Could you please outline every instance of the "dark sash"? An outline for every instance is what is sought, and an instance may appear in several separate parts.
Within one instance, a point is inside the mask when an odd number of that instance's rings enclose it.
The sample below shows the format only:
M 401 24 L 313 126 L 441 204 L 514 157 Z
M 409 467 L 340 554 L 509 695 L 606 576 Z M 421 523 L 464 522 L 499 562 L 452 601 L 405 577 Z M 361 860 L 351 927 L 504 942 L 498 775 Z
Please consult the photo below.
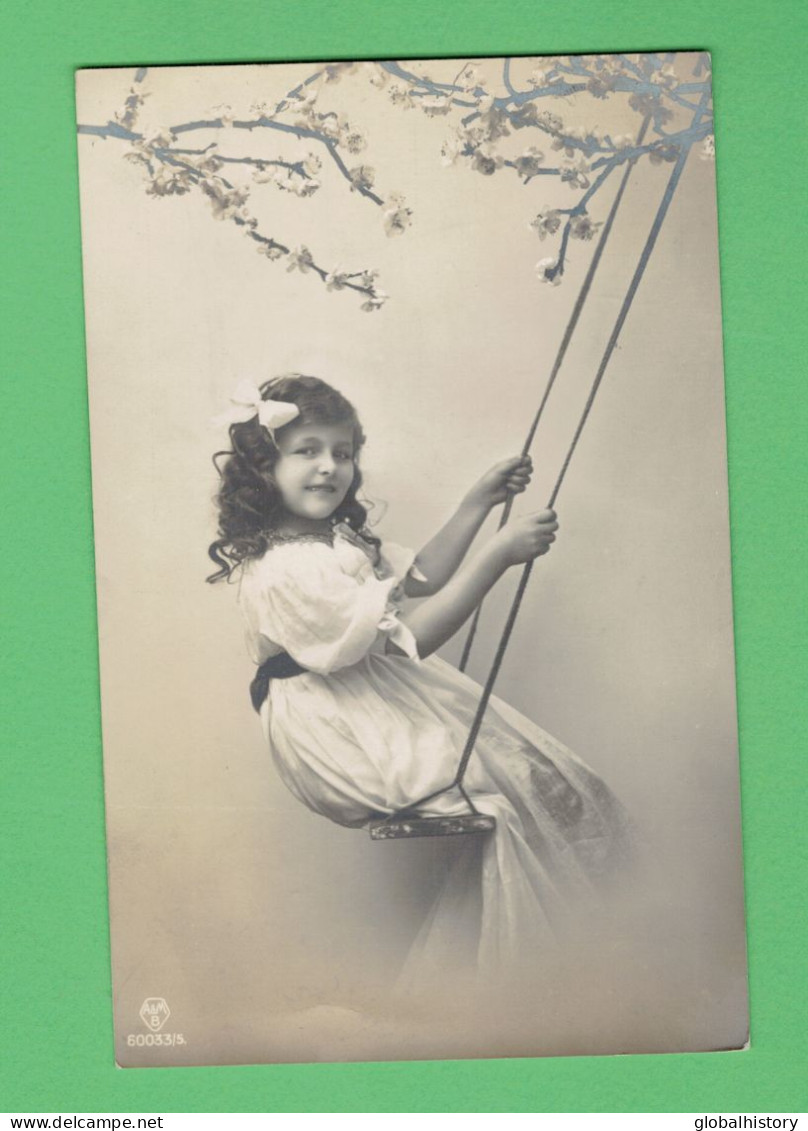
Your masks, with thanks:
M 258 668 L 256 674 L 250 684 L 250 695 L 253 706 L 256 712 L 260 712 L 261 707 L 268 694 L 270 680 L 276 679 L 287 679 L 303 673 L 309 670 L 299 665 L 287 652 L 282 652 L 264 661 Z

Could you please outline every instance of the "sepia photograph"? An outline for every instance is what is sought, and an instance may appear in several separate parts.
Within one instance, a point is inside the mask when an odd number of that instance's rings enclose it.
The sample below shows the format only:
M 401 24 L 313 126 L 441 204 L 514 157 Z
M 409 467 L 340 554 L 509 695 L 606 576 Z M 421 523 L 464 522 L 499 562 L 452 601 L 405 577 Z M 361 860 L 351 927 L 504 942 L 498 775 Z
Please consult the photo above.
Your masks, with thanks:
M 745 1048 L 748 1020 L 711 62 L 704 51 L 659 53 L 102 68 L 77 71 L 77 113 L 116 1062 L 123 1067 L 674 1053 Z

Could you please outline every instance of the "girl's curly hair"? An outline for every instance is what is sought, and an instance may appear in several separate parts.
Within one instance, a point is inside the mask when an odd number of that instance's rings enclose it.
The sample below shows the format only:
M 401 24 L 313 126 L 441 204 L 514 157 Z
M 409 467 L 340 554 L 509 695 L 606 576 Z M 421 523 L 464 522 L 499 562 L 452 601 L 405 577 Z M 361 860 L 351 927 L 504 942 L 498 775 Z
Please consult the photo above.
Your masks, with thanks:
M 229 579 L 235 568 L 248 559 L 262 556 L 269 547 L 271 534 L 285 513 L 273 473 L 279 451 L 269 431 L 260 424 L 257 415 L 246 422 L 231 424 L 229 430 L 231 450 L 217 452 L 212 459 L 221 477 L 216 499 L 219 511 L 218 538 L 209 546 L 208 555 L 219 568 L 207 578 L 208 582 Z M 300 414 L 287 426 L 337 424 L 350 426 L 353 432 L 355 469 L 353 481 L 344 499 L 332 517 L 336 521 L 343 521 L 374 546 L 380 542 L 366 531 L 367 508 L 356 499 L 362 480 L 357 457 L 365 439 L 355 408 L 338 391 L 319 378 L 297 374 L 289 374 L 266 382 L 260 388 L 262 399 L 271 399 L 296 404 Z M 221 468 L 218 461 L 227 456 Z

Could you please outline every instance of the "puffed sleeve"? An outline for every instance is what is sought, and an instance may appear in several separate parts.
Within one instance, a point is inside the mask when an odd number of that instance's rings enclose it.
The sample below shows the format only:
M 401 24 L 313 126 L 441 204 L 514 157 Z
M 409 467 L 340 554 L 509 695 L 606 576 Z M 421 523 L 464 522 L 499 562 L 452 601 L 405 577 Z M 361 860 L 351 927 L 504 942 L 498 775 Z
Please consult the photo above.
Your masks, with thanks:
M 408 575 L 421 582 L 425 582 L 428 580 L 415 564 L 415 554 L 413 550 L 389 541 L 384 541 L 381 548 L 381 553 L 384 572 L 397 577 L 402 580 Z
M 324 674 L 355 664 L 371 651 L 383 651 L 386 638 L 390 638 L 410 657 L 417 660 L 417 649 L 411 633 L 399 619 L 392 595 L 401 578 L 395 572 L 384 578 L 355 576 L 343 570 L 332 548 L 325 544 L 312 542 L 275 546 L 260 559 L 250 562 L 241 582 L 240 601 L 250 631 L 277 645 L 308 670 Z

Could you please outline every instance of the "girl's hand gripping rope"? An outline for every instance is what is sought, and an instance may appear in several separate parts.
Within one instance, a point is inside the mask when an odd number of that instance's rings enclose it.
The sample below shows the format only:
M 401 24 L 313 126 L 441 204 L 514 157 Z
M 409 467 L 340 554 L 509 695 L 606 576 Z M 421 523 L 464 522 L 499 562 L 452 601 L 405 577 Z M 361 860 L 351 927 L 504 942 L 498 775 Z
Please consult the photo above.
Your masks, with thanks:
M 496 463 L 467 493 L 456 512 L 428 544 L 418 552 L 416 566 L 429 581 L 427 587 L 422 583 L 408 579 L 406 589 L 407 595 L 418 597 L 436 593 L 453 577 L 471 544 L 494 506 L 525 490 L 532 476 L 532 463 L 529 456 L 519 456 Z
M 493 466 L 474 486 L 467 496 L 467 500 L 483 507 L 487 510 L 506 501 L 509 496 L 523 492 L 529 484 L 533 470 L 532 461 L 529 456 L 518 456 L 501 461 Z
M 548 508 L 534 514 L 514 519 L 495 535 L 494 541 L 498 541 L 508 565 L 524 564 L 548 552 L 556 537 L 556 532 L 559 526 L 555 511 Z
M 421 658 L 428 656 L 448 640 L 474 611 L 490 589 L 509 567 L 527 562 L 547 552 L 555 538 L 558 524 L 554 510 L 546 510 L 514 520 L 491 538 L 470 561 L 464 564 L 440 591 L 413 609 L 405 611 L 401 618 L 415 636 Z

